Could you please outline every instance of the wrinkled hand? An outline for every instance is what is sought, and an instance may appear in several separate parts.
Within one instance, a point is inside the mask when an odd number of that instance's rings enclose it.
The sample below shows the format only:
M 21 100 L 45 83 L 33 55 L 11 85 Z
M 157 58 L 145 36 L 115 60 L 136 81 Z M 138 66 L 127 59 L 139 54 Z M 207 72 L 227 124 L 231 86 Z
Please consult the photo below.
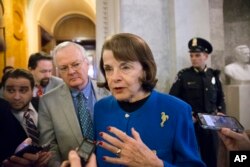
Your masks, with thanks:
M 117 154 L 117 157 L 113 157 L 105 156 L 102 158 L 107 162 L 114 164 L 119 164 L 132 167 L 139 167 L 143 166 L 145 167 L 149 166 L 162 167 L 163 165 L 163 161 L 158 158 L 156 154 L 145 145 L 142 141 L 138 132 L 133 128 L 131 130 L 132 134 L 132 138 L 120 130 L 114 127 L 108 127 L 109 132 L 113 133 L 116 137 L 114 137 L 102 131 L 99 135 L 108 142 L 101 141 L 97 144 L 107 150 L 115 154 Z
M 231 130 L 227 128 L 222 128 L 218 133 L 220 138 L 221 138 L 226 147 L 229 151 L 236 150 L 234 151 L 241 150 L 250 150 L 250 141 L 246 133 L 245 132 L 241 133 L 238 133 Z
M 79 156 L 75 150 L 71 150 L 69 153 L 68 158 L 70 160 L 64 161 L 61 165 L 61 167 L 82 167 L 81 164 L 81 160 Z M 88 162 L 85 166 L 86 167 L 97 167 L 96 161 L 96 157 L 94 153 L 90 156 L 90 158 Z

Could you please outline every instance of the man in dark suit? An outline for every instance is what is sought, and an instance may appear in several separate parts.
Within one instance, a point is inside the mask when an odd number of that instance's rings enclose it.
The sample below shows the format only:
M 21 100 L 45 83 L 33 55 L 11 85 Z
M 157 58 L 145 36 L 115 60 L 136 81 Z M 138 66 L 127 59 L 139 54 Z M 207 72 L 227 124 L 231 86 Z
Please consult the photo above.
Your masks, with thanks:
M 0 135 L 1 133 L 0 142 L 0 152 L 1 150 L 0 159 L 0 163 L 3 163 L 4 166 L 16 166 L 14 165 L 26 166 L 30 164 L 35 164 L 35 166 L 40 166 L 46 164 L 48 160 L 52 155 L 48 152 L 45 152 L 37 154 L 26 154 L 23 158 L 19 158 L 12 156 L 19 144 L 29 137 L 31 137 L 28 132 L 27 125 L 25 121 L 24 114 L 25 110 L 30 112 L 30 116 L 33 120 L 35 125 L 37 124 L 37 118 L 38 114 L 36 110 L 31 103 L 33 86 L 34 86 L 34 80 L 32 75 L 29 71 L 21 69 L 15 69 L 5 74 L 2 79 L 3 83 L 3 96 L 5 100 L 1 99 L 0 102 L 0 106 L 1 110 L 0 115 Z
M 1 136 L 0 139 L 0 151 L 1 149 L 0 160 L 1 162 L 8 157 L 13 154 L 16 148 L 26 137 L 25 133 L 22 133 L 23 131 L 20 124 L 11 113 L 11 109 L 9 103 L 3 99 L 1 97 L 0 100 L 0 106 L 1 110 L 0 115 L 0 125 L 1 123 L 0 130 L 2 138 Z M 2 126 L 7 124 L 9 124 L 9 127 L 7 128 L 4 126 Z M 17 136 L 17 133 L 12 132 L 15 131 L 19 132 Z M 5 136 L 9 136 L 10 137 L 5 137 Z M 12 144 L 7 144 L 10 143 Z

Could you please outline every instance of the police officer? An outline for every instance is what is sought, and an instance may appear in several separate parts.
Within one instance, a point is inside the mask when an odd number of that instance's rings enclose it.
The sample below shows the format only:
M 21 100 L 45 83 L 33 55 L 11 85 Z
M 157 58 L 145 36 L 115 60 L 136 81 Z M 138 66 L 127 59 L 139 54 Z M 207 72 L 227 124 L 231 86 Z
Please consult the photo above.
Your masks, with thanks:
M 185 101 L 191 105 L 193 110 L 193 119 L 195 126 L 196 135 L 202 159 L 206 163 L 208 167 L 217 167 L 218 138 L 217 133 L 211 130 L 205 130 L 200 127 L 197 122 L 197 113 L 203 113 L 216 114 L 219 112 L 225 113 L 225 108 L 224 95 L 219 77 L 220 71 L 216 70 L 206 67 L 206 60 L 208 59 L 208 55 L 212 52 L 213 49 L 211 44 L 206 40 L 198 37 L 196 38 L 192 38 L 188 43 L 188 44 L 192 66 L 188 68 L 183 69 L 178 72 L 176 79 L 170 90 L 170 94 L 175 96 Z

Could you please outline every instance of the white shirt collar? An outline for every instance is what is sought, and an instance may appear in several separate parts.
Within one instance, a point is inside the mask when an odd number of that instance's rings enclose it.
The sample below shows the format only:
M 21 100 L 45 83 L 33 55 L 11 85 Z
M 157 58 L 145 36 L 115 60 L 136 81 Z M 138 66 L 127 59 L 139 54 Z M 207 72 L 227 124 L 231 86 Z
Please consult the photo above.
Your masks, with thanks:
M 34 122 L 37 127 L 38 118 L 38 114 L 34 107 L 33 106 L 31 102 L 30 101 L 28 109 L 30 110 L 30 115 Z M 25 121 L 23 117 L 25 111 L 14 112 L 14 111 L 12 112 L 15 117 L 16 117 L 23 127 L 25 127 Z

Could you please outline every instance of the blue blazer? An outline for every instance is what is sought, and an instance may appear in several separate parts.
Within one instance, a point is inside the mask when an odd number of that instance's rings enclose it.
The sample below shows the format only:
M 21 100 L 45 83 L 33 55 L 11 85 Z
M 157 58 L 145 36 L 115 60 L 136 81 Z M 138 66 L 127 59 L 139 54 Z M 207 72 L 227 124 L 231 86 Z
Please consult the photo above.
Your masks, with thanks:
M 94 120 L 96 141 L 104 140 L 99 135 L 100 132 L 107 132 L 107 127 L 112 126 L 116 127 L 126 133 L 127 135 L 132 136 L 131 131 L 132 127 L 139 132 L 142 140 L 151 150 L 155 152 L 160 159 L 164 161 L 164 166 L 174 166 L 197 167 L 203 167 L 205 166 L 200 157 L 198 150 L 191 113 L 191 107 L 183 101 L 172 96 L 158 92 L 153 90 L 150 96 L 144 104 L 137 110 L 131 113 L 126 113 L 119 105 L 116 99 L 112 96 L 107 97 L 102 99 L 95 104 L 94 115 Z M 121 165 L 113 165 L 103 161 L 103 156 L 107 156 L 116 157 L 116 155 L 100 147 L 96 147 L 96 152 L 97 162 L 99 167 L 123 166 Z M 162 121 L 164 115 L 169 117 L 164 121 Z

